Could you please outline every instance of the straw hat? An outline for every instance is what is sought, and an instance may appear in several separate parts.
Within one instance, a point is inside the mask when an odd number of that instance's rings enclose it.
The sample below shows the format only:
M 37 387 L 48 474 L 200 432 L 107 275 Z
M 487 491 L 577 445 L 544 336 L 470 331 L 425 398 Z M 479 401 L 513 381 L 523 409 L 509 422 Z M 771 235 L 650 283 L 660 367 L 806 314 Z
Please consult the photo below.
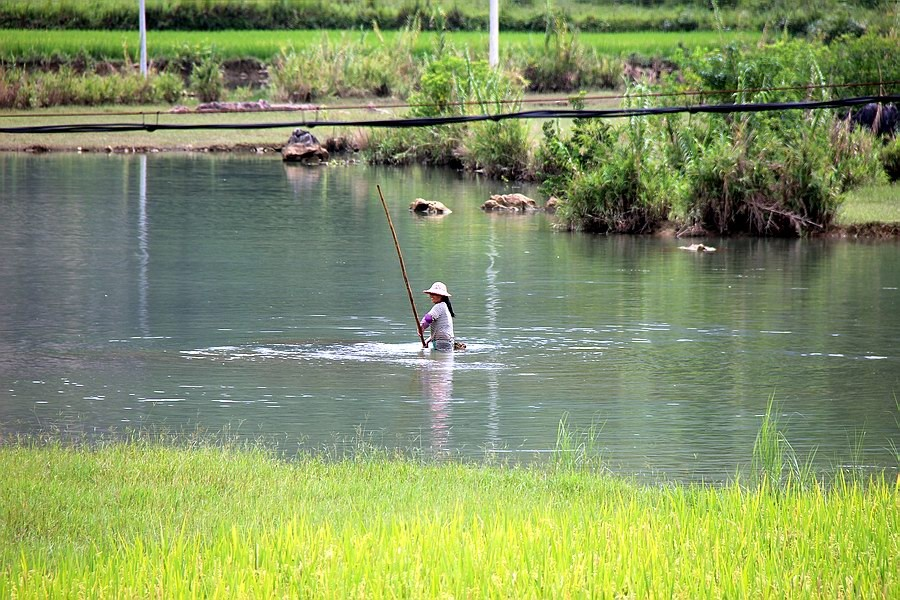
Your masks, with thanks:
M 437 281 L 439 282 L 434 282 L 430 288 L 426 290 L 423 290 L 423 293 L 430 294 L 435 294 L 447 297 L 451 297 L 451 295 L 448 291 L 446 286 L 444 283 Z

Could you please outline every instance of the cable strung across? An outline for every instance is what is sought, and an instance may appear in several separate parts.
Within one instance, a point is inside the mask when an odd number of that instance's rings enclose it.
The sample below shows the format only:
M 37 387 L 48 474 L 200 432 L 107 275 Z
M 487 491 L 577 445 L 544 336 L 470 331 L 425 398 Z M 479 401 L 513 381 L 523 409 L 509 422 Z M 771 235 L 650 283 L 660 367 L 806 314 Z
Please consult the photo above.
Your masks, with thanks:
M 310 128 L 321 127 L 361 127 L 406 128 L 516 119 L 620 118 L 625 117 L 679 114 L 717 114 L 846 108 L 874 103 L 900 102 L 900 95 L 879 95 L 819 101 L 806 101 L 771 103 L 724 104 L 638 108 L 588 109 L 552 109 L 490 114 L 375 120 L 335 121 L 299 121 L 268 123 L 236 123 L 172 124 L 140 122 L 130 123 L 68 124 L 23 126 L 19 127 L 0 127 L 0 133 L 18 134 L 87 133 L 108 133 L 145 131 L 149 132 L 169 130 L 241 130 L 298 127 Z

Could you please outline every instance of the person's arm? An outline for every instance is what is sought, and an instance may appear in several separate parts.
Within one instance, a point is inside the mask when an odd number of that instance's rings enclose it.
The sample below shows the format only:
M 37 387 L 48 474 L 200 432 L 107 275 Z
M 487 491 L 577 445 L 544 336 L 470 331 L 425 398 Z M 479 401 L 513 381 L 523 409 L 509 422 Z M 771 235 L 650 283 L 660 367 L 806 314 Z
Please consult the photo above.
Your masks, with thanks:
M 434 318 L 430 311 L 423 316 L 423 317 L 420 323 L 420 327 L 423 331 L 427 328 L 434 322 Z M 424 340 L 426 346 L 431 343 L 432 339 L 430 335 Z

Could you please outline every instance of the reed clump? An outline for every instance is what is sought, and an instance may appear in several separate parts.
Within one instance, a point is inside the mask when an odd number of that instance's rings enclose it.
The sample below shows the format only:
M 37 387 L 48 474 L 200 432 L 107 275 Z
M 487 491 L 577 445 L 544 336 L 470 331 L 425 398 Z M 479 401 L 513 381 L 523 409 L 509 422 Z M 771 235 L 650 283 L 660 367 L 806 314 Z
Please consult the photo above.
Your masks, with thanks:
M 598 126 L 577 122 L 567 133 L 557 126 L 546 126 L 534 167 L 542 180 L 544 193 L 564 200 L 558 212 L 564 225 L 573 229 L 622 232 L 652 231 L 663 221 L 674 222 L 683 230 L 699 230 L 719 234 L 739 234 L 796 236 L 825 231 L 831 225 L 844 193 L 861 185 L 880 185 L 888 180 L 881 154 L 888 156 L 890 149 L 869 131 L 851 127 L 846 114 L 824 109 L 812 111 L 790 110 L 771 112 L 633 118 L 616 128 L 602 128 L 596 137 L 587 132 Z M 697 50 L 677 59 L 680 69 L 677 78 L 664 76 L 660 85 L 629 84 L 626 104 L 643 108 L 698 101 L 677 94 L 689 90 L 702 90 L 710 97 L 699 102 L 730 104 L 785 102 L 831 98 L 822 85 L 847 83 L 869 68 L 864 49 L 886 48 L 891 41 L 867 38 L 847 42 L 848 47 L 834 53 L 829 46 L 784 41 L 755 49 L 727 47 L 711 51 Z M 676 96 L 657 95 L 661 90 Z
M 330 453 L 303 454 L 292 461 L 282 460 L 258 445 L 146 436 L 94 444 L 18 439 L 0 447 L 0 596 L 20 598 L 73 597 L 351 597 L 735 597 L 895 597 L 900 590 L 896 558 L 900 553 L 900 481 L 894 475 L 848 476 L 839 470 L 828 483 L 791 468 L 771 402 L 755 448 L 757 480 L 720 486 L 639 484 L 606 472 L 593 444 L 600 429 L 574 433 L 562 419 L 555 457 L 545 466 L 520 467 L 441 462 L 378 450 L 363 441 L 343 457 Z
M 467 125 L 426 124 L 420 127 L 389 131 L 369 141 L 368 157 L 371 162 L 390 164 L 426 164 L 432 166 L 450 166 L 483 171 L 492 176 L 521 179 L 527 174 L 530 152 L 527 126 L 517 119 Z M 434 57 L 426 62 L 416 90 L 410 97 L 409 117 L 426 120 L 435 117 L 463 117 L 470 115 L 514 112 L 520 109 L 522 83 L 514 73 L 493 69 L 483 60 L 473 60 L 466 54 Z

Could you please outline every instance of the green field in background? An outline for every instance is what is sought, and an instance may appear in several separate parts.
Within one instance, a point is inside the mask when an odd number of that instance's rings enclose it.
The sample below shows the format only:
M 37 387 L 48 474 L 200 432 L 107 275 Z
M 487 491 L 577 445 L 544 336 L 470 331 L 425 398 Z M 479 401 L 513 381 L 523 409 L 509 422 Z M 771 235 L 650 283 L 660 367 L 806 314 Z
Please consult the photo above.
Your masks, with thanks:
M 174 59 L 180 56 L 195 56 L 198 51 L 211 50 L 219 59 L 250 58 L 268 61 L 284 50 L 296 49 L 323 44 L 369 45 L 392 44 L 396 37 L 413 34 L 395 31 L 377 32 L 365 31 L 306 30 L 302 31 L 230 31 L 208 32 L 151 31 L 147 33 L 148 52 L 151 60 Z M 0 59 L 7 62 L 56 56 L 64 58 L 81 55 L 98 60 L 129 60 L 137 62 L 139 53 L 139 32 L 105 31 L 5 30 L 0 33 Z M 750 32 L 735 32 L 696 31 L 680 32 L 582 33 L 577 38 L 580 44 L 608 56 L 627 56 L 634 53 L 645 56 L 670 56 L 680 47 L 719 47 L 732 43 L 756 43 L 762 34 Z M 530 47 L 542 48 L 545 42 L 544 33 L 500 32 L 500 53 L 517 52 Z M 478 32 L 452 32 L 443 35 L 447 44 L 487 54 L 488 35 Z M 429 52 L 435 48 L 441 34 L 430 32 L 422 32 L 417 35 L 415 47 L 419 52 Z

